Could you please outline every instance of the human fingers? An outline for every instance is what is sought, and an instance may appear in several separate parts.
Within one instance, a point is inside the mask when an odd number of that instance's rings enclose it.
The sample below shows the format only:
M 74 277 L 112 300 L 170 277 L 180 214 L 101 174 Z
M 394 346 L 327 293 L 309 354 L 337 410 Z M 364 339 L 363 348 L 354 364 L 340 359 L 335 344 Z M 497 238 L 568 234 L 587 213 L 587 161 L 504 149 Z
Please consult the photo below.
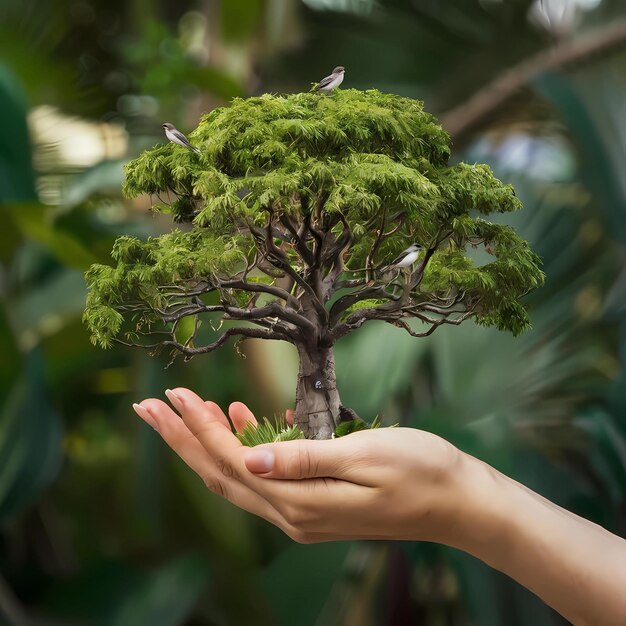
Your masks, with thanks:
M 201 478 L 208 489 L 239 507 L 263 518 L 280 528 L 293 539 L 301 543 L 313 543 L 334 540 L 337 536 L 325 533 L 307 532 L 291 524 L 263 497 L 235 479 L 224 477 L 205 449 L 189 430 L 179 416 L 167 405 L 160 400 L 151 398 L 133 405 L 135 412 L 155 429 L 175 453 Z
M 225 477 L 241 482 L 272 505 L 289 526 L 303 532 L 335 535 L 341 526 L 336 519 L 343 519 L 342 509 L 349 503 L 350 509 L 362 517 L 370 506 L 372 493 L 362 485 L 350 483 L 348 473 L 343 471 L 343 466 L 334 467 L 330 453 L 319 458 L 288 446 L 294 453 L 291 458 L 287 452 L 285 466 L 289 469 L 284 473 L 294 478 L 303 478 L 307 475 L 316 475 L 314 471 L 305 469 L 307 461 L 318 463 L 319 473 L 328 476 L 334 473 L 338 477 L 346 476 L 346 480 L 323 478 L 296 480 L 279 480 L 277 473 L 272 481 L 252 474 L 245 465 L 244 458 L 249 449 L 243 446 L 230 431 L 214 416 L 209 408 L 195 393 L 182 388 L 167 392 L 168 397 L 180 413 L 187 427 L 200 442 Z M 335 443 L 339 449 L 347 448 L 340 440 L 319 442 L 305 441 L 283 443 L 299 443 L 307 446 L 329 446 Z M 339 458 L 345 460 L 351 456 L 347 449 Z M 302 464 L 303 470 L 294 469 L 298 461 Z M 276 468 L 283 467 L 281 455 Z
M 351 445 L 352 441 L 348 442 L 349 437 L 332 440 L 299 440 L 260 445 L 245 451 L 245 465 L 249 471 L 265 478 L 296 480 L 316 478 L 334 478 L 370 487 L 371 477 L 363 475 L 362 466 L 365 457 L 360 453 L 363 448 L 359 445 Z
M 229 415 L 237 432 L 242 432 L 248 423 L 255 427 L 257 426 L 257 421 L 254 415 L 246 405 L 240 402 L 233 402 L 229 407 Z
M 230 429 L 230 424 L 225 414 L 219 406 L 213 401 L 208 400 L 204 402 L 208 408 L 212 411 L 213 415 L 217 419 Z
M 295 411 L 292 409 L 287 409 L 285 412 L 285 419 L 288 425 L 293 426 L 295 422 Z
M 268 502 L 291 524 L 290 515 L 292 510 L 297 507 L 303 508 L 316 495 L 311 492 L 320 485 L 296 485 L 294 481 L 268 481 L 256 476 L 247 469 L 244 462 L 244 457 L 247 450 L 215 414 L 213 409 L 190 390 L 182 388 L 165 391 L 168 398 L 179 412 L 187 428 L 200 443 L 225 478 L 241 482 Z M 343 498 L 346 494 L 340 495 L 338 488 L 326 498 L 332 501 Z M 241 406 L 237 409 L 243 414 Z
M 224 424 L 218 412 L 221 413 L 221 409 L 215 405 L 216 409 L 209 403 L 205 403 L 201 398 L 187 388 L 177 388 L 173 390 L 166 390 L 166 395 L 174 407 L 180 414 L 187 427 L 208 453 L 226 477 L 241 478 L 242 472 L 247 473 L 243 460 L 242 445 L 232 432 L 230 428 Z
M 191 469 L 197 473 L 210 490 L 232 501 L 233 493 L 241 495 L 240 483 L 228 477 L 221 474 L 215 462 L 177 414 L 166 404 L 159 399 L 149 398 L 138 404 L 133 405 L 135 412 L 143 419 L 155 428 L 163 439 L 181 458 Z M 244 501 L 238 500 L 236 504 L 250 510 Z M 260 499 L 258 495 L 250 491 L 253 500 Z M 263 510 L 255 510 L 256 514 L 262 515 Z M 272 507 L 266 501 L 265 506 Z
M 179 416 L 167 405 L 159 399 L 150 398 L 144 400 L 139 404 L 133 404 L 133 408 L 138 416 L 155 428 L 164 441 L 172 448 L 191 469 L 199 475 L 207 485 L 211 480 L 211 473 L 216 468 L 211 458 L 186 426 Z M 215 488 L 210 489 L 219 493 L 226 494 L 226 490 L 215 483 Z

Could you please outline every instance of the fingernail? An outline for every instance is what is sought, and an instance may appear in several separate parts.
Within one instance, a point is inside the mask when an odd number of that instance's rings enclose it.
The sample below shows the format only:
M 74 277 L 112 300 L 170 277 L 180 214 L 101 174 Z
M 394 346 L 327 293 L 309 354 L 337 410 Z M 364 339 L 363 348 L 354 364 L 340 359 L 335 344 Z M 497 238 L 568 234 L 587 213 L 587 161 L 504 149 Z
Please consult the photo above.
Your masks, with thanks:
M 153 428 L 158 431 L 158 425 L 156 421 L 150 413 L 146 408 L 139 404 L 133 403 L 132 406 L 137 415 Z
M 254 448 L 246 452 L 245 462 L 249 470 L 255 473 L 266 473 L 271 471 L 274 466 L 275 457 L 273 452 L 266 449 L 254 449 Z
M 172 404 L 179 412 L 183 412 L 183 404 L 182 400 L 176 393 L 169 389 L 166 389 L 165 394 Z

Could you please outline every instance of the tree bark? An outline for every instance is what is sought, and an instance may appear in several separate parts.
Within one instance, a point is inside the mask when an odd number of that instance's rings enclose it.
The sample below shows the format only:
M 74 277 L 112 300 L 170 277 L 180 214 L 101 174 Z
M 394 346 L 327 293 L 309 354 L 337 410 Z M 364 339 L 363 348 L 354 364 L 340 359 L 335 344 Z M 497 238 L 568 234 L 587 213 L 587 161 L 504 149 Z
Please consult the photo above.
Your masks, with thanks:
M 328 439 L 332 437 L 339 422 L 343 409 L 337 389 L 334 356 L 331 348 L 311 350 L 311 346 L 297 346 L 299 357 L 299 367 L 296 394 L 295 423 L 304 433 L 307 438 L 314 439 Z

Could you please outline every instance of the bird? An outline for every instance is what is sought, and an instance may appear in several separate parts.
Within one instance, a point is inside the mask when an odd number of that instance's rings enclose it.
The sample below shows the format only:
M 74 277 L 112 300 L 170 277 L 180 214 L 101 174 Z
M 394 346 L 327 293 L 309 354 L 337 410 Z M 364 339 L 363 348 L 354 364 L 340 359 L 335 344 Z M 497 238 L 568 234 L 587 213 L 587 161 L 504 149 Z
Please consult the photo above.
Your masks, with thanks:
M 389 264 L 382 269 L 383 273 L 395 269 L 403 269 L 409 267 L 414 264 L 423 248 L 424 247 L 417 243 L 413 243 Z
M 192 145 L 185 136 L 185 135 L 178 130 L 176 128 L 173 124 L 165 122 L 162 126 L 165 132 L 167 139 L 172 142 L 185 147 L 199 154 L 200 150 Z
M 332 73 L 324 78 L 315 86 L 314 90 L 327 94 L 339 86 L 343 81 L 345 72 L 345 68 L 342 66 L 338 66 L 333 69 Z

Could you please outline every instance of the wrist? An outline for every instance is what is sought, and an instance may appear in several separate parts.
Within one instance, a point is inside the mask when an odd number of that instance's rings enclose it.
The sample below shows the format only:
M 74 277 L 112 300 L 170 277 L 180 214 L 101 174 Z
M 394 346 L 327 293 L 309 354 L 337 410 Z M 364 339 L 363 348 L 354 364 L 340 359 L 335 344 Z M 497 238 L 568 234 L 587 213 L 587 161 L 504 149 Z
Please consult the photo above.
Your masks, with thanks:
M 511 484 L 516 484 L 498 471 L 474 457 L 460 451 L 456 460 L 449 470 L 447 495 L 442 503 L 444 521 L 439 527 L 437 541 L 464 551 L 496 567 L 495 559 L 506 550 L 506 544 L 514 534 L 513 524 L 515 517 L 514 508 L 517 504 L 511 493 Z
M 537 595 L 574 624 L 615 625 L 625 623 L 626 603 L 623 591 L 626 580 L 626 548 L 623 541 L 602 528 L 569 512 L 475 458 L 460 452 L 446 479 L 437 510 L 441 512 L 438 524 L 426 539 L 461 549 L 506 574 Z

